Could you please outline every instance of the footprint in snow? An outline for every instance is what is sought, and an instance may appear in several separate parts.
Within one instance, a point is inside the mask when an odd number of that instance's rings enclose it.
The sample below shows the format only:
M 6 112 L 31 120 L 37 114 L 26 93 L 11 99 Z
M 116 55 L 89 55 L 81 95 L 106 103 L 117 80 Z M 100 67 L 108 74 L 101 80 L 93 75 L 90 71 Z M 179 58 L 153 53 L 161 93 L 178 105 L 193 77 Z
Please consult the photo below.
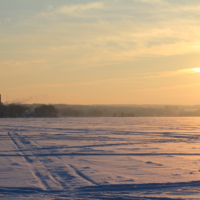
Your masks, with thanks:
M 154 162 L 148 161 L 147 160 L 146 164 L 154 164 L 158 166 L 164 166 L 162 164 L 152 163 Z
M 90 167 L 83 167 L 83 169 L 90 169 Z
M 15 166 L 19 166 L 21 164 L 17 163 L 13 163 L 10 165 Z
M 147 161 L 146 164 L 154 164 L 150 161 Z

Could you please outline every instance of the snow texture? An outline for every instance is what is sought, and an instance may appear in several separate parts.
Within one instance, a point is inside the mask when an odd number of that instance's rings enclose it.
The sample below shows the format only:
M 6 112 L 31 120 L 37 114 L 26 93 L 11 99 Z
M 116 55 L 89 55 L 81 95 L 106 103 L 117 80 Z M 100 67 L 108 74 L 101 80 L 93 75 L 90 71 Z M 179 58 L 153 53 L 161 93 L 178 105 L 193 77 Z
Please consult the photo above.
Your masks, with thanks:
M 200 118 L 189 118 L 55 118 L 33 118 L 11 119 L 0 119 L 0 199 L 16 200 L 17 199 L 45 200 L 82 199 L 98 199 L 109 200 L 118 199 L 122 200 L 143 199 L 151 199 L 155 200 L 164 199 L 200 199 Z

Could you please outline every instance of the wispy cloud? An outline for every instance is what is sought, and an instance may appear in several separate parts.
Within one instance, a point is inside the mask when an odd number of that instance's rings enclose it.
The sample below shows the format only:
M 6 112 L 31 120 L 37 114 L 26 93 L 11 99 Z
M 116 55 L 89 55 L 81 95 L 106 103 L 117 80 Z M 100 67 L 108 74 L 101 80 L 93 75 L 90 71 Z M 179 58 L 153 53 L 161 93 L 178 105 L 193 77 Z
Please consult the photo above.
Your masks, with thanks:
M 134 89 L 134 91 L 144 91 L 142 92 L 149 91 L 155 91 L 170 90 L 183 89 L 190 88 L 199 87 L 200 85 L 200 83 L 197 83 L 193 84 L 189 84 L 177 85 L 166 87 L 151 88 L 145 89 Z
M 159 3 L 157 4 L 161 4 L 165 3 L 161 0 L 133 0 L 133 1 L 146 3 L 153 4 L 157 3 L 155 4 Z
M 100 2 L 92 2 L 94 3 L 83 4 L 79 4 L 68 6 L 63 6 L 55 10 L 55 13 L 68 14 L 73 14 L 77 12 L 91 10 L 96 9 L 100 9 L 104 7 L 104 3 Z
M 200 73 L 200 69 L 198 68 L 188 68 L 190 69 L 185 69 L 173 71 L 158 72 L 154 73 L 141 73 L 133 74 L 135 75 L 131 77 L 117 78 L 108 79 L 92 81 L 88 82 L 83 82 L 77 83 L 75 84 L 82 85 L 100 84 L 104 82 L 112 82 L 125 81 L 125 82 L 129 80 L 144 79 L 152 79 L 166 77 L 170 77 L 182 75 L 186 74 L 190 73 L 188 74 Z
M 1 90 L 19 90 L 31 88 L 37 88 L 35 89 L 39 88 L 37 89 L 41 88 L 39 89 L 43 88 L 41 89 L 48 88 L 58 88 L 66 86 L 66 84 L 28 84 L 26 85 L 17 86 L 9 87 L 1 88 Z
M 159 0 L 130 0 L 126 1 L 122 0 L 101 1 L 97 0 L 73 1 L 53 0 L 29 3 L 15 0 L 17 1 L 13 1 L 12 8 L 8 1 L 2 1 L 2 5 L 7 8 L 5 12 L 1 6 L 2 13 L 1 26 L 0 50 L 1 58 L 0 86 L 6 91 L 15 90 L 29 92 L 29 87 L 31 91 L 43 93 L 45 91 L 59 91 L 62 95 L 66 90 L 75 89 L 84 93 L 90 90 L 86 88 L 93 88 L 93 95 L 96 91 L 95 86 L 105 88 L 108 84 L 118 91 L 117 85 L 121 85 L 121 93 L 129 84 L 137 89 L 136 83 L 142 83 L 137 88 L 159 87 L 186 83 L 186 79 L 194 83 L 198 78 L 199 72 L 197 68 L 199 64 L 200 42 L 200 33 L 199 19 L 200 5 L 197 0 L 185 1 Z M 20 9 L 13 9 L 16 7 Z
M 1 75 L 4 75 L 9 73 L 9 75 L 22 75 L 26 74 L 27 75 L 31 75 L 33 71 L 34 72 L 36 71 L 38 72 L 43 70 L 49 68 L 49 65 L 47 64 L 47 60 L 18 60 L 14 61 L 9 60 L 11 61 L 6 61 L 0 62 L 1 70 Z
M 200 73 L 199 68 L 188 68 L 190 69 L 186 69 L 171 71 L 158 72 L 142 73 L 136 73 L 132 75 L 134 76 L 128 77 L 119 78 L 101 79 L 93 81 L 86 81 L 70 83 L 46 84 L 34 84 L 19 86 L 12 87 L 6 88 L 2 88 L 2 90 L 12 90 L 30 88 L 59 88 L 75 86 L 79 86 L 96 85 L 108 82 L 121 82 L 121 81 L 125 82 L 129 80 L 144 79 L 152 79 L 166 77 L 170 77 L 177 76 L 190 73 L 188 74 Z
M 92 2 L 94 3 L 79 4 L 63 5 L 59 7 L 54 7 L 50 5 L 47 8 L 47 10 L 40 13 L 36 15 L 38 19 L 41 17 L 50 18 L 54 17 L 58 15 L 67 15 L 72 17 L 77 16 L 75 17 L 82 16 L 83 18 L 83 14 L 92 10 L 99 10 L 105 7 L 103 2 Z

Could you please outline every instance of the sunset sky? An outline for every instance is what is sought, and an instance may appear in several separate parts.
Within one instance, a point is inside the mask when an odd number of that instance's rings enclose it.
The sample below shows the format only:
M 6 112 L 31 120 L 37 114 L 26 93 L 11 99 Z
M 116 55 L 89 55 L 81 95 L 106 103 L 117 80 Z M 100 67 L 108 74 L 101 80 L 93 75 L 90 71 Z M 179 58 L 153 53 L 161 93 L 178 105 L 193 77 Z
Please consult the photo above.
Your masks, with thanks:
M 90 104 L 196 104 L 200 104 L 200 0 L 104 0 L 100 1 L 84 0 L 0 0 L 0 93 L 4 103 L 20 102 L 25 103 L 41 103 Z

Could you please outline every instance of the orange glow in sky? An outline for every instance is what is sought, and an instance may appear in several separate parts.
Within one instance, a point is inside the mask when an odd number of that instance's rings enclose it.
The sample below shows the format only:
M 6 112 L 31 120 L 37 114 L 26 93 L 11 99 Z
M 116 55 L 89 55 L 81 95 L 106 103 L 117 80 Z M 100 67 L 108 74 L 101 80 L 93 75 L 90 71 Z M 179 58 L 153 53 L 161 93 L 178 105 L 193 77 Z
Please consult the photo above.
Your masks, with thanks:
M 200 72 L 200 68 L 194 68 L 193 70 L 198 73 Z
M 195 0 L 185 1 L 153 0 L 133 0 L 129 1 L 119 0 L 106 1 L 72 0 L 67 1 L 59 0 L 38 1 L 32 0 L 23 1 L 19 0 L 11 1 L 0 0 L 0 92 L 3 102 L 46 103 L 89 104 L 200 104 L 200 47 L 200 29 L 199 22 L 200 2 Z

